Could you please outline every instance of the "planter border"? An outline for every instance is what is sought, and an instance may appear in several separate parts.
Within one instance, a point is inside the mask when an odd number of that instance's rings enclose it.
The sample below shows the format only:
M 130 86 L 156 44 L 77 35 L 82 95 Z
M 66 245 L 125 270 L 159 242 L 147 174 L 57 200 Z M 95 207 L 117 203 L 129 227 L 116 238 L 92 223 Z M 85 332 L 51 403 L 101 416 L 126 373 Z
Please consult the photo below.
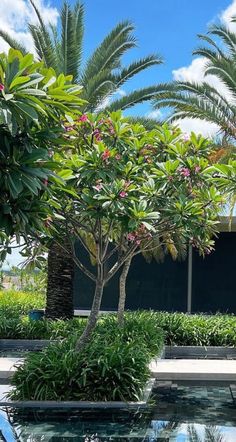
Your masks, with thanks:
M 216 346 L 169 346 L 165 345 L 165 359 L 172 359 L 176 358 L 181 359 L 198 359 L 202 358 L 211 359 L 236 359 L 236 347 Z
M 95 402 L 91 401 L 20 401 L 0 400 L 0 407 L 22 408 L 26 408 L 57 409 L 141 409 L 149 407 L 149 401 L 156 379 L 154 378 L 150 378 L 145 387 L 140 401 L 135 402 L 133 401 L 128 402 L 120 401 L 99 401 Z
M 236 357 L 236 347 L 224 346 L 175 346 L 165 345 L 159 357 L 159 358 L 163 358 L 170 359 L 177 357 L 182 358 L 187 358 L 208 357 L 215 359 L 227 358 Z M 57 342 L 57 340 L 33 339 L 0 339 L 0 350 L 40 350 L 52 343 Z
M 0 351 L 11 350 L 40 350 L 52 343 L 57 342 L 56 340 L 35 339 L 0 339 Z

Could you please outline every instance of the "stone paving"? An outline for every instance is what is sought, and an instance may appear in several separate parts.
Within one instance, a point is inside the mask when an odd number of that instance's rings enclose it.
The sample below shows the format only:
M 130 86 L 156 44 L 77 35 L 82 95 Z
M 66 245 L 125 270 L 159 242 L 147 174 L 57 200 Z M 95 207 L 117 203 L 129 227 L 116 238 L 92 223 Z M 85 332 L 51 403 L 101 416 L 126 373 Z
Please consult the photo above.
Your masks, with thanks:
M 173 360 L 171 359 L 162 359 L 164 360 L 153 361 L 150 365 L 152 376 L 160 380 L 169 380 L 173 381 L 177 380 L 188 381 L 229 381 L 236 384 L 236 360 L 214 360 L 178 359 Z
M 236 385 L 236 360 L 214 360 L 206 359 L 208 360 L 174 359 L 176 360 L 168 359 L 163 359 L 161 360 L 153 361 L 150 365 L 152 376 L 160 380 L 168 380 L 173 381 L 177 380 L 188 381 L 228 381 Z M 8 379 L 16 369 L 13 365 L 23 363 L 23 358 L 3 357 L 5 358 L 0 358 L 0 379 Z

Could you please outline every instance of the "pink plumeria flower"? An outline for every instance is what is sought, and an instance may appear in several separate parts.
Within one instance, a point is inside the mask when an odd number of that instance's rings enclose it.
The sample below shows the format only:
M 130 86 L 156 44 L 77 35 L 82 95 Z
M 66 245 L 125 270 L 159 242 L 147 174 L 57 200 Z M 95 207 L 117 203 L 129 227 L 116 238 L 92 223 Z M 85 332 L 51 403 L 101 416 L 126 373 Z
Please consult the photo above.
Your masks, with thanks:
M 115 133 L 114 127 L 111 125 L 109 127 L 109 133 L 112 135 L 116 134 Z
M 68 132 L 74 130 L 74 128 L 71 124 L 70 126 L 65 126 L 64 129 L 67 133 Z
M 119 194 L 120 197 L 123 198 L 124 198 L 128 195 L 127 192 L 123 191 L 122 190 Z
M 94 137 L 95 137 L 96 141 L 101 141 L 102 137 L 101 138 L 101 134 L 99 130 L 100 129 L 95 129 L 93 133 Z
M 110 149 L 106 149 L 102 154 L 101 157 L 103 161 L 108 160 L 111 155 L 110 151 L 108 150 Z
M 195 168 L 195 172 L 198 173 L 201 169 L 201 167 L 200 166 L 196 166 Z
M 5 87 L 4 85 L 0 83 L 0 91 L 2 91 L 6 88 Z
M 184 167 L 180 169 L 180 174 L 185 177 L 189 177 L 190 175 L 190 170 L 188 168 Z
M 93 186 L 94 189 L 98 191 L 102 191 L 101 190 L 103 187 L 101 183 L 99 184 L 98 184 L 95 186 Z
M 86 114 L 82 114 L 79 118 L 78 121 L 83 122 L 87 122 L 88 120 L 88 118 Z
M 186 133 L 184 134 L 183 135 L 183 140 L 187 142 L 188 141 L 190 140 L 190 135 Z
M 126 181 L 124 185 L 125 187 L 126 190 L 130 185 L 131 183 L 131 181 Z
M 130 233 L 127 235 L 127 239 L 132 242 L 135 241 L 136 237 L 134 233 Z

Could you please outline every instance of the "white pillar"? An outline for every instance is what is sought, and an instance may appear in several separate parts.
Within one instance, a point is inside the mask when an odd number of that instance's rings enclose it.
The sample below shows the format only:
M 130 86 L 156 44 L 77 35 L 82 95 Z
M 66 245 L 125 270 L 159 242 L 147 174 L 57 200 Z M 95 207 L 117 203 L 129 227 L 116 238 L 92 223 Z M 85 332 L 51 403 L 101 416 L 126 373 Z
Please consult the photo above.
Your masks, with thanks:
M 189 245 L 188 252 L 188 276 L 187 295 L 187 313 L 191 313 L 192 309 L 192 247 L 193 246 Z

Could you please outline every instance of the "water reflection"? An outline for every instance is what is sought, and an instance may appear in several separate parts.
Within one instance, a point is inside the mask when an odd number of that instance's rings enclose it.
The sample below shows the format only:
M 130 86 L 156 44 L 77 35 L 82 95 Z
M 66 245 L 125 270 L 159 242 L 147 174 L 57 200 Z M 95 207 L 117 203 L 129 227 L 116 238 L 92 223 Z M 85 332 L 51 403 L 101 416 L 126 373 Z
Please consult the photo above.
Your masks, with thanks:
M 194 387 L 178 386 L 174 388 L 170 387 L 156 389 L 154 397 L 155 401 L 146 412 L 136 412 L 128 410 L 115 412 L 107 410 L 97 411 L 85 410 L 81 411 L 63 410 L 44 410 L 40 409 L 34 410 L 9 410 L 0 412 L 0 428 L 4 442 L 136 442 L 236 442 L 236 416 L 235 407 L 228 387 Z
M 225 437 L 222 433 L 222 429 L 219 428 L 215 426 L 206 426 L 202 428 L 198 429 L 200 427 L 193 424 L 192 425 L 188 425 L 187 429 L 188 439 L 189 442 L 226 442 L 226 438 Z M 235 439 L 236 437 L 236 430 L 235 432 Z

